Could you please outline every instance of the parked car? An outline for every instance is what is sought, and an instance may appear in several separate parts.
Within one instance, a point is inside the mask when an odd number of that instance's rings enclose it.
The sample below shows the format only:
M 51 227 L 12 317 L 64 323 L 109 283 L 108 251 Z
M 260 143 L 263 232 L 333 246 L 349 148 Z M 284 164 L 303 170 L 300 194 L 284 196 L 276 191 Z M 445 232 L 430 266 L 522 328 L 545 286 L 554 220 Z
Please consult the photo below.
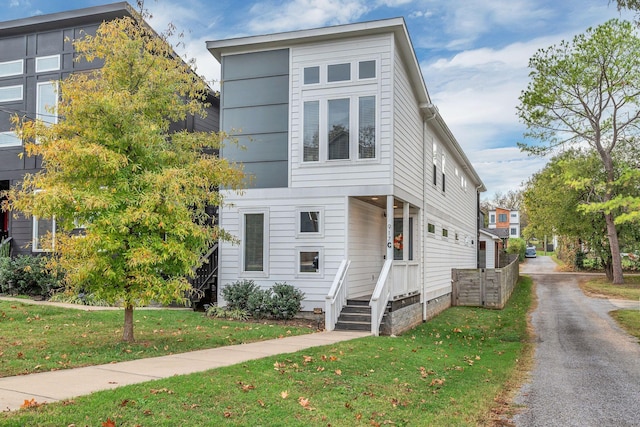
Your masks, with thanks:
M 535 258 L 536 256 L 536 247 L 527 247 L 525 251 L 525 258 Z

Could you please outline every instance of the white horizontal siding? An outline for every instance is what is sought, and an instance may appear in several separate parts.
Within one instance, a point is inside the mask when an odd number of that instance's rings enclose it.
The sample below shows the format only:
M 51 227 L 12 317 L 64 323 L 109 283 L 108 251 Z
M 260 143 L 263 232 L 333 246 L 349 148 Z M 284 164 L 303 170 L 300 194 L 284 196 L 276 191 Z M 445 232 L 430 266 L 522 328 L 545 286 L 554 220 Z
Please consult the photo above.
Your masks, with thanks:
M 384 215 L 384 210 L 356 199 L 351 199 L 349 206 L 349 231 L 350 235 L 349 254 L 351 264 L 348 274 L 349 298 L 357 297 L 372 294 L 385 260 L 384 257 L 386 253 L 385 240 L 386 219 Z
M 241 272 L 241 252 L 242 245 L 222 244 L 220 254 L 220 282 L 221 287 L 243 278 L 250 279 L 263 288 L 271 287 L 277 282 L 285 282 L 294 286 L 305 292 L 303 310 L 311 310 L 315 307 L 324 307 L 324 301 L 341 261 L 345 259 L 346 243 L 346 197 L 327 197 L 321 198 L 300 194 L 296 197 L 279 197 L 260 198 L 261 191 L 249 191 L 244 196 L 226 200 L 234 204 L 224 208 L 221 213 L 220 224 L 224 230 L 236 236 L 241 236 L 241 210 L 246 209 L 264 209 L 269 211 L 268 240 L 269 250 L 268 269 L 269 277 L 252 277 Z M 323 254 L 323 276 L 301 276 L 297 274 L 296 252 L 299 247 L 322 248 Z M 323 207 L 323 232 L 321 236 L 301 236 L 296 234 L 298 208 Z
M 395 55 L 394 97 L 394 184 L 399 188 L 416 197 L 422 198 L 423 192 L 423 160 L 424 156 L 423 141 L 423 124 L 419 109 L 418 102 L 416 98 L 404 64 L 398 51 Z

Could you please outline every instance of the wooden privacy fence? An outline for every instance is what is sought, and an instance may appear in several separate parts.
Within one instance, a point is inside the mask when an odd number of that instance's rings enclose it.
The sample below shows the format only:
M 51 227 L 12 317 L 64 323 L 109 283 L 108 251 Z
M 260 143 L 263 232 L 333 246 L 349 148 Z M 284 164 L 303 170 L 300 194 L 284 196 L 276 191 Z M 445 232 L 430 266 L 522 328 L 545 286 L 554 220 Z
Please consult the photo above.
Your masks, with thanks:
M 488 308 L 502 309 L 509 299 L 518 280 L 519 274 L 519 262 L 516 254 L 509 264 L 503 268 L 493 269 L 452 269 L 452 306 L 476 306 Z

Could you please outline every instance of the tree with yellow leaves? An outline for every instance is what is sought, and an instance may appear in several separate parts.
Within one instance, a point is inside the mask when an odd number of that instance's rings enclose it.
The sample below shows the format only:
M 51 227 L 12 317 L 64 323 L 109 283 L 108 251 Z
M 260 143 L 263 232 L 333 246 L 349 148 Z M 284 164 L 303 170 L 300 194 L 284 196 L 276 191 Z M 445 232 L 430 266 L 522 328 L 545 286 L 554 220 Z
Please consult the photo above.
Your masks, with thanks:
M 202 256 L 216 240 L 232 238 L 222 230 L 213 226 L 205 208 L 224 204 L 218 188 L 238 189 L 243 176 L 241 169 L 214 155 L 226 135 L 182 131 L 170 133 L 170 124 L 184 120 L 188 115 L 205 115 L 207 86 L 174 52 L 165 38 L 156 34 L 140 19 L 125 17 L 101 24 L 94 37 L 87 35 L 73 44 L 80 60 L 104 62 L 102 68 L 86 73 L 75 73 L 59 83 L 58 115 L 62 118 L 57 124 L 15 119 L 17 131 L 24 141 L 27 154 L 41 156 L 44 170 L 25 177 L 21 185 L 10 190 L 5 207 L 42 218 L 56 218 L 57 227 L 51 264 L 64 273 L 66 286 L 72 290 L 91 292 L 98 298 L 124 305 L 123 342 L 134 342 L 133 309 L 153 301 L 164 303 L 184 300 L 191 288 L 187 280 Z M 78 226 L 84 230 L 81 236 L 69 232 Z

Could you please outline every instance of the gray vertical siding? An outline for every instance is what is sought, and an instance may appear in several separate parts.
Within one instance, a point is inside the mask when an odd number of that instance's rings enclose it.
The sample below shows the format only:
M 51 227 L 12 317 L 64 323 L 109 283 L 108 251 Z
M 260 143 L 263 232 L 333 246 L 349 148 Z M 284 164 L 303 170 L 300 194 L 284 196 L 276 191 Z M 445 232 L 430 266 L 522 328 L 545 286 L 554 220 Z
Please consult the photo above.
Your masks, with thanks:
M 236 138 L 240 144 L 229 144 L 223 148 L 222 155 L 229 160 L 243 163 L 245 173 L 253 178 L 246 184 L 250 188 L 272 188 L 288 186 L 289 73 L 289 49 L 280 49 L 271 51 L 225 56 L 222 61 L 222 129 Z

